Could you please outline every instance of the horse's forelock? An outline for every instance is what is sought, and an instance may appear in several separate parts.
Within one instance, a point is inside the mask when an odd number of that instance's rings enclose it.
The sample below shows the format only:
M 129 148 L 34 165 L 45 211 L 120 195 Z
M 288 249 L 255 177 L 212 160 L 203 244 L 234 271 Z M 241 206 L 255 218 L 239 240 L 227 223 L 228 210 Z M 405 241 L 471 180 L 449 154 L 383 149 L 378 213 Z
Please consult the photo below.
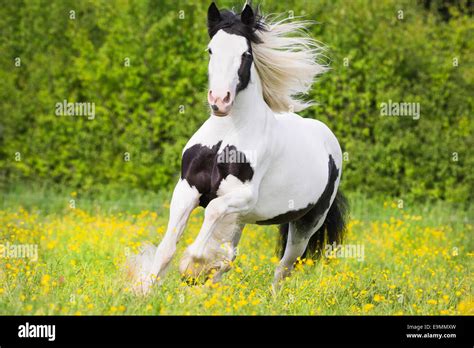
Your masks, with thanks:
M 261 30 L 265 30 L 265 24 L 263 20 L 263 17 L 258 14 L 258 9 L 254 9 L 255 21 L 252 27 L 241 22 L 241 15 L 228 10 L 224 10 L 220 11 L 221 20 L 217 23 L 213 23 L 212 26 L 208 27 L 209 36 L 212 38 L 218 31 L 222 29 L 228 33 L 237 35 L 245 37 L 248 41 L 257 44 L 262 42 L 257 32 L 257 31 Z

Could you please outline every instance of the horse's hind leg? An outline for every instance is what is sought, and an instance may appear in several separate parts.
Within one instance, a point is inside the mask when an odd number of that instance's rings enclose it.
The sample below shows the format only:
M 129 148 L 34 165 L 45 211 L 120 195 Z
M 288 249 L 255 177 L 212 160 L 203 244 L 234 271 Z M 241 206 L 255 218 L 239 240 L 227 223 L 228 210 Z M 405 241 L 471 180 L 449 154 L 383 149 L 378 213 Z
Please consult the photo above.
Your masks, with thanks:
M 289 225 L 288 237 L 282 259 L 276 269 L 273 284 L 274 289 L 278 289 L 280 281 L 289 276 L 298 257 L 301 257 L 304 253 L 308 245 L 310 239 L 313 233 L 312 229 L 306 229 L 302 226 L 294 222 L 290 222 Z
M 290 275 L 298 258 L 303 256 L 307 250 L 311 239 L 316 233 L 321 233 L 325 232 L 320 230 L 327 216 L 327 210 L 323 215 L 315 214 L 314 214 L 313 210 L 300 219 L 289 223 L 288 235 L 284 252 L 279 264 L 276 269 L 274 278 L 273 287 L 274 291 L 278 289 L 281 281 Z

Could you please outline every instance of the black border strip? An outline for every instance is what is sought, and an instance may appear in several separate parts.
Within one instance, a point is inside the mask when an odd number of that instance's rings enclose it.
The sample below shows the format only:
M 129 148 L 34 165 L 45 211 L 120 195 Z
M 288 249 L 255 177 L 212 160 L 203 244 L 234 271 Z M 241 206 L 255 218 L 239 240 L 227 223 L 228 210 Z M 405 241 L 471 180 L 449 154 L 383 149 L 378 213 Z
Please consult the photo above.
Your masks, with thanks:
M 399 345 L 403 344 L 432 346 L 440 344 L 452 346 L 462 345 L 472 347 L 474 323 L 472 316 L 332 316 L 315 316 L 311 317 L 289 316 L 258 316 L 254 317 L 240 316 L 215 317 L 203 316 L 86 316 L 82 317 L 70 316 L 1 316 L 0 321 L 0 348 L 6 348 L 18 345 L 55 346 L 62 344 L 98 344 L 103 345 L 112 344 L 116 345 L 123 344 L 135 346 L 144 344 L 163 345 L 174 345 L 179 344 L 194 347 L 200 344 L 210 345 L 214 344 L 225 345 L 231 344 L 248 345 L 254 344 L 259 345 L 277 344 L 292 345 L 301 343 L 338 345 L 379 344 Z M 40 325 L 55 325 L 56 338 L 54 342 L 50 342 L 45 338 L 18 338 L 19 326 L 26 323 Z M 408 333 L 456 333 L 456 338 L 407 338 Z M 455 325 L 455 329 L 434 329 L 434 325 Z M 408 325 L 422 326 L 419 330 L 408 329 Z

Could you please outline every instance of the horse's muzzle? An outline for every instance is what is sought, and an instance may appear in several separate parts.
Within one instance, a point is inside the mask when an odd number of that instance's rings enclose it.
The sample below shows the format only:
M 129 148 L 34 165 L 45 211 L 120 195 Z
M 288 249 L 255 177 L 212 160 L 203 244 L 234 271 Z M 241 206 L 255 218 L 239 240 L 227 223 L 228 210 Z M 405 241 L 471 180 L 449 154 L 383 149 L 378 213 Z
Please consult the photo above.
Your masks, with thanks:
M 228 90 L 225 95 L 221 95 L 209 89 L 208 96 L 208 102 L 211 107 L 213 114 L 217 116 L 223 117 L 228 115 L 232 107 L 233 103 L 233 99 L 232 94 Z

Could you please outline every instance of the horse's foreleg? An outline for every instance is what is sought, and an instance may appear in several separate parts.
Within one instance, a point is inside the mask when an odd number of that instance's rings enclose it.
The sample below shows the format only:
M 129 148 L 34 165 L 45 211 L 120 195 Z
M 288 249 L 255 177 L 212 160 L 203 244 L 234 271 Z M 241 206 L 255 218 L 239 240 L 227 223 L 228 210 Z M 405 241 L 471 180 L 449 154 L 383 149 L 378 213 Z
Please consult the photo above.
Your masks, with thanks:
M 233 237 L 230 243 L 232 250 L 229 260 L 234 261 L 238 253 L 238 246 L 243 229 L 246 225 L 241 223 L 235 222 L 232 227 L 233 229 Z M 219 282 L 224 274 L 231 269 L 230 263 L 224 262 L 226 263 L 221 263 L 221 267 L 216 270 L 215 274 L 213 274 L 212 279 L 214 283 Z
M 235 258 L 235 248 L 239 240 L 236 236 L 241 233 L 241 226 L 239 230 L 238 219 L 239 215 L 251 209 L 255 201 L 252 191 L 249 187 L 243 187 L 240 189 L 232 191 L 211 201 L 206 208 L 205 213 L 204 221 L 198 236 L 192 245 L 190 245 L 186 251 L 180 264 L 180 270 L 182 274 L 190 276 L 197 277 L 213 269 L 218 272 L 226 270 L 226 265 Z M 232 245 L 232 250 L 226 251 L 226 246 Z M 233 228 L 224 228 L 223 225 L 233 226 Z
M 190 215 L 199 202 L 199 193 L 195 187 L 191 187 L 186 180 L 180 180 L 174 190 L 170 206 L 170 214 L 168 226 L 165 234 L 155 253 L 150 265 L 141 264 L 141 273 L 138 278 L 137 286 L 139 292 L 147 293 L 150 289 L 154 282 L 164 277 L 166 270 L 176 251 L 177 244 L 183 232 Z

